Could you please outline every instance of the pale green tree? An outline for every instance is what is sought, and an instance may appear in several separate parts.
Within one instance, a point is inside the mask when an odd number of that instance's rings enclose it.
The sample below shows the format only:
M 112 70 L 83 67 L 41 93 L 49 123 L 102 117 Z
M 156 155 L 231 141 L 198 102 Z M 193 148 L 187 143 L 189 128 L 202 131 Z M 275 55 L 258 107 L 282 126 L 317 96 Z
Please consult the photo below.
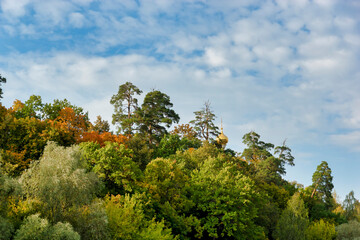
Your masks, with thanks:
M 69 223 L 65 223 L 59 222 L 54 225 L 50 224 L 47 219 L 40 218 L 39 214 L 35 214 L 27 217 L 24 221 L 20 228 L 16 232 L 16 236 L 15 234 L 14 240 L 50 240 L 48 239 L 55 240 L 80 240 L 80 235 L 74 231 L 72 227 Z
M 95 173 L 91 172 L 87 172 L 85 168 L 86 164 L 82 157 L 82 154 L 78 146 L 66 148 L 58 146 L 54 142 L 49 142 L 44 151 L 43 155 L 39 161 L 34 161 L 26 171 L 22 175 L 20 179 L 24 192 L 28 198 L 34 198 L 41 201 L 42 210 L 42 214 L 48 218 L 52 222 L 56 222 L 65 220 L 69 209 L 91 203 L 90 202 L 94 199 L 95 195 L 99 189 L 100 183 Z
M 337 235 L 336 239 L 339 240 L 360 240 L 360 224 L 358 221 L 354 220 L 353 220 L 343 224 L 337 226 L 336 229 Z

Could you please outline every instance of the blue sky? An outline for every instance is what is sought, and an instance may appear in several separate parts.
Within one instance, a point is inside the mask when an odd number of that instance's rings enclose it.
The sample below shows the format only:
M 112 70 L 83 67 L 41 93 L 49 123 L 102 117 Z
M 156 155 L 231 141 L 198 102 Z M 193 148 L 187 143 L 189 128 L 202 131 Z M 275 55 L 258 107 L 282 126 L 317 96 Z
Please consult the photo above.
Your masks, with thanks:
M 285 138 L 295 157 L 295 167 L 287 168 L 287 179 L 298 181 L 306 186 L 311 184 L 311 177 L 320 161 L 327 161 L 333 172 L 335 189 L 342 199 L 353 189 L 359 198 L 360 184 L 360 95 L 360 2 L 355 0 L 275 0 L 271 1 L 237 0 L 220 1 L 216 0 L 201 1 L 191 0 L 117 0 L 0 0 L 0 73 L 9 80 L 3 87 L 4 93 L 3 104 L 9 108 L 15 99 L 26 101 L 31 94 L 41 95 L 44 102 L 66 98 L 76 105 L 85 107 L 93 121 L 98 114 L 110 121 L 113 109 L 109 102 L 112 95 L 116 93 L 118 86 L 129 80 L 145 92 L 156 89 L 168 94 L 181 118 L 181 123 L 186 123 L 194 118 L 193 112 L 200 109 L 205 101 L 209 100 L 218 120 L 223 117 L 224 131 L 229 138 L 229 147 L 239 152 L 243 151 L 242 136 L 252 130 L 260 134 L 262 140 L 280 145 Z

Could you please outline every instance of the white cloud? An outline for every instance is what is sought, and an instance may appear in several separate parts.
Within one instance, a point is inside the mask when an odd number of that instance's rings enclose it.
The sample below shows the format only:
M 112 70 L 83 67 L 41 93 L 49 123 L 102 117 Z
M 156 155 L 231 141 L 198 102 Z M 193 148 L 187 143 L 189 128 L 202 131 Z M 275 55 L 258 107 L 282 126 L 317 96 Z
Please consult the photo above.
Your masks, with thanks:
M 6 14 L 12 15 L 10 16 L 20 17 L 26 14 L 26 7 L 29 3 L 32 0 L 15 0 L 17 1 L 11 0 L 2 0 L 1 3 L 1 8 L 4 13 L 9 17 L 11 17 Z

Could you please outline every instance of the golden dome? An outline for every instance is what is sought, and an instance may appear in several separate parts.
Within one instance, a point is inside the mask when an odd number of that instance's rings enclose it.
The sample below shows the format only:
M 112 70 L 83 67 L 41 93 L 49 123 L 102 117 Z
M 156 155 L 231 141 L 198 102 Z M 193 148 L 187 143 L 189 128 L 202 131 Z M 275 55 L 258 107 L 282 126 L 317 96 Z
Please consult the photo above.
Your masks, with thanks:
M 228 143 L 228 138 L 223 132 L 223 130 L 220 131 L 222 132 L 218 135 L 217 140 L 217 141 L 219 144 L 226 143 L 224 144 Z
M 219 145 L 221 145 L 224 149 L 225 147 L 228 142 L 228 138 L 223 132 L 222 121 L 221 124 L 221 132 L 218 136 L 216 140 Z

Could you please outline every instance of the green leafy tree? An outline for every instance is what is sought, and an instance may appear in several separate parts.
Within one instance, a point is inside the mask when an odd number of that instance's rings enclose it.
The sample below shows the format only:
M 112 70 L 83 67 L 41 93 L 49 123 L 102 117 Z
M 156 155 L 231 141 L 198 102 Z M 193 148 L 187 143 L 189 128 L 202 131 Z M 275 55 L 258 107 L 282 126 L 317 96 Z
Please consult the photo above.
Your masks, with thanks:
M 68 211 L 72 208 L 80 207 L 91 202 L 94 198 L 99 189 L 100 185 L 99 181 L 95 173 L 87 172 L 85 168 L 86 164 L 82 157 L 81 151 L 78 146 L 66 148 L 58 146 L 54 142 L 49 142 L 44 151 L 43 155 L 39 161 L 32 162 L 31 166 L 22 175 L 20 181 L 27 197 L 39 200 L 41 203 L 41 213 L 49 219 L 53 223 L 64 220 L 71 221 L 71 219 L 67 219 Z
M 258 205 L 261 200 L 261 195 L 257 192 L 253 181 L 249 178 L 240 173 L 237 164 L 232 163 L 220 158 L 209 158 L 200 166 L 199 170 L 194 170 L 191 176 L 191 199 L 195 205 L 194 214 L 199 218 L 204 229 L 204 235 L 206 238 L 221 239 L 226 239 L 230 238 L 239 239 L 261 239 L 265 238 L 262 228 L 254 223 L 258 213 Z
M 118 128 L 119 132 L 122 131 L 126 134 L 132 134 L 133 132 L 132 127 L 135 121 L 135 117 L 134 113 L 138 108 L 138 100 L 134 96 L 135 94 L 139 95 L 143 92 L 130 82 L 126 82 L 126 83 L 119 86 L 118 93 L 112 96 L 110 103 L 114 106 L 115 112 L 112 117 L 112 124 L 118 124 Z
M 355 219 L 357 214 L 357 206 L 359 206 L 360 205 L 359 201 L 355 198 L 354 193 L 354 191 L 351 191 L 345 198 L 344 202 L 343 203 L 343 208 L 345 217 L 348 221 L 351 220 Z
M 140 132 L 145 135 L 148 140 L 149 144 L 160 141 L 162 136 L 167 133 L 166 129 L 170 127 L 172 123 L 177 123 L 180 119 L 179 115 L 172 109 L 173 105 L 170 101 L 170 97 L 162 92 L 154 90 L 150 92 L 145 96 L 144 101 L 141 108 L 136 111 L 138 118 L 138 123 Z
M 278 221 L 274 235 L 275 239 L 280 240 L 306 240 L 306 230 L 308 226 L 308 212 L 305 206 L 304 202 L 300 197 L 300 193 L 295 193 L 292 197 L 288 202 L 287 207 L 283 212 L 280 217 Z
M 2 83 L 6 83 L 6 78 L 2 77 L 0 73 L 0 100 L 2 97 L 3 92 L 1 86 Z
M 12 223 L 7 219 L 3 217 L 0 214 L 0 240 L 10 240 L 12 236 L 14 231 L 14 227 Z
M 311 223 L 306 232 L 307 232 L 307 239 L 310 240 L 328 240 L 335 239 L 336 235 L 335 227 L 334 223 L 332 223 L 325 221 L 322 219 L 318 220 L 320 221 L 315 221 Z
M 65 108 L 71 108 L 74 112 L 76 116 L 82 116 L 86 122 L 89 122 L 88 112 L 84 112 L 84 110 L 82 107 L 78 107 L 72 104 L 66 99 L 62 100 L 56 99 L 52 103 L 48 103 L 44 104 L 42 111 L 42 119 L 47 119 L 54 120 L 60 116 L 61 111 Z
M 138 184 L 142 177 L 142 173 L 137 164 L 132 159 L 132 150 L 127 148 L 122 144 L 111 142 L 106 142 L 105 147 L 101 148 L 99 144 L 91 142 L 81 143 L 81 147 L 84 152 L 86 159 L 92 166 L 92 170 L 103 180 L 108 191 L 113 194 L 119 193 L 132 192 L 137 188 Z
M 360 238 L 360 224 L 358 221 L 354 220 L 353 220 L 343 224 L 337 226 L 336 229 L 337 235 L 336 239 L 339 240 L 359 240 Z
M 42 100 L 41 96 L 35 95 L 31 95 L 27 101 L 23 104 L 22 103 L 21 108 L 17 108 L 15 112 L 15 116 L 18 118 L 23 118 L 27 117 L 41 119 L 43 113 L 42 113 L 44 105 L 42 102 Z
M 99 199 L 95 199 L 92 203 L 88 205 L 84 205 L 79 208 L 72 208 L 67 215 L 67 219 L 71 219 L 71 223 L 78 234 L 79 232 L 81 239 L 102 240 L 106 240 L 110 238 L 110 230 L 108 224 L 108 217 L 107 215 L 104 201 Z
M 326 161 L 322 161 L 321 164 L 318 165 L 316 170 L 313 174 L 312 179 L 313 185 L 312 183 L 313 190 L 312 197 L 316 194 L 318 198 L 324 202 L 327 206 L 328 208 L 332 208 L 333 202 L 332 191 L 334 187 L 332 181 L 333 179 L 332 172 Z
M 72 226 L 68 223 L 63 223 L 59 222 L 55 225 L 51 225 L 48 220 L 40 218 L 39 214 L 35 214 L 30 216 L 25 219 L 23 224 L 21 226 L 17 231 L 14 240 L 46 240 L 50 239 L 55 240 L 64 240 L 62 239 L 71 240 L 80 240 L 80 235 L 73 230 Z
M 106 198 L 106 209 L 109 219 L 109 226 L 111 230 L 112 239 L 124 239 L 145 240 L 143 239 L 156 240 L 158 239 L 163 240 L 170 240 L 175 238 L 171 235 L 171 230 L 166 228 L 163 221 L 157 223 L 154 219 L 148 220 L 144 212 L 145 207 L 141 195 L 135 194 L 131 196 L 127 194 L 124 196 L 119 195 Z
M 186 150 L 190 148 L 199 148 L 201 145 L 201 141 L 195 138 L 189 139 L 185 137 L 181 138 L 177 135 L 173 134 L 169 135 L 168 134 L 161 138 L 159 145 L 156 148 L 156 156 L 159 157 L 167 157 L 174 154 L 178 151 L 182 151 Z
M 206 101 L 203 108 L 199 111 L 194 112 L 195 116 L 194 120 L 190 121 L 190 123 L 194 125 L 194 128 L 197 133 L 198 136 L 203 139 L 207 141 L 213 140 L 220 134 L 219 129 L 214 123 L 216 116 L 211 109 L 209 101 Z

